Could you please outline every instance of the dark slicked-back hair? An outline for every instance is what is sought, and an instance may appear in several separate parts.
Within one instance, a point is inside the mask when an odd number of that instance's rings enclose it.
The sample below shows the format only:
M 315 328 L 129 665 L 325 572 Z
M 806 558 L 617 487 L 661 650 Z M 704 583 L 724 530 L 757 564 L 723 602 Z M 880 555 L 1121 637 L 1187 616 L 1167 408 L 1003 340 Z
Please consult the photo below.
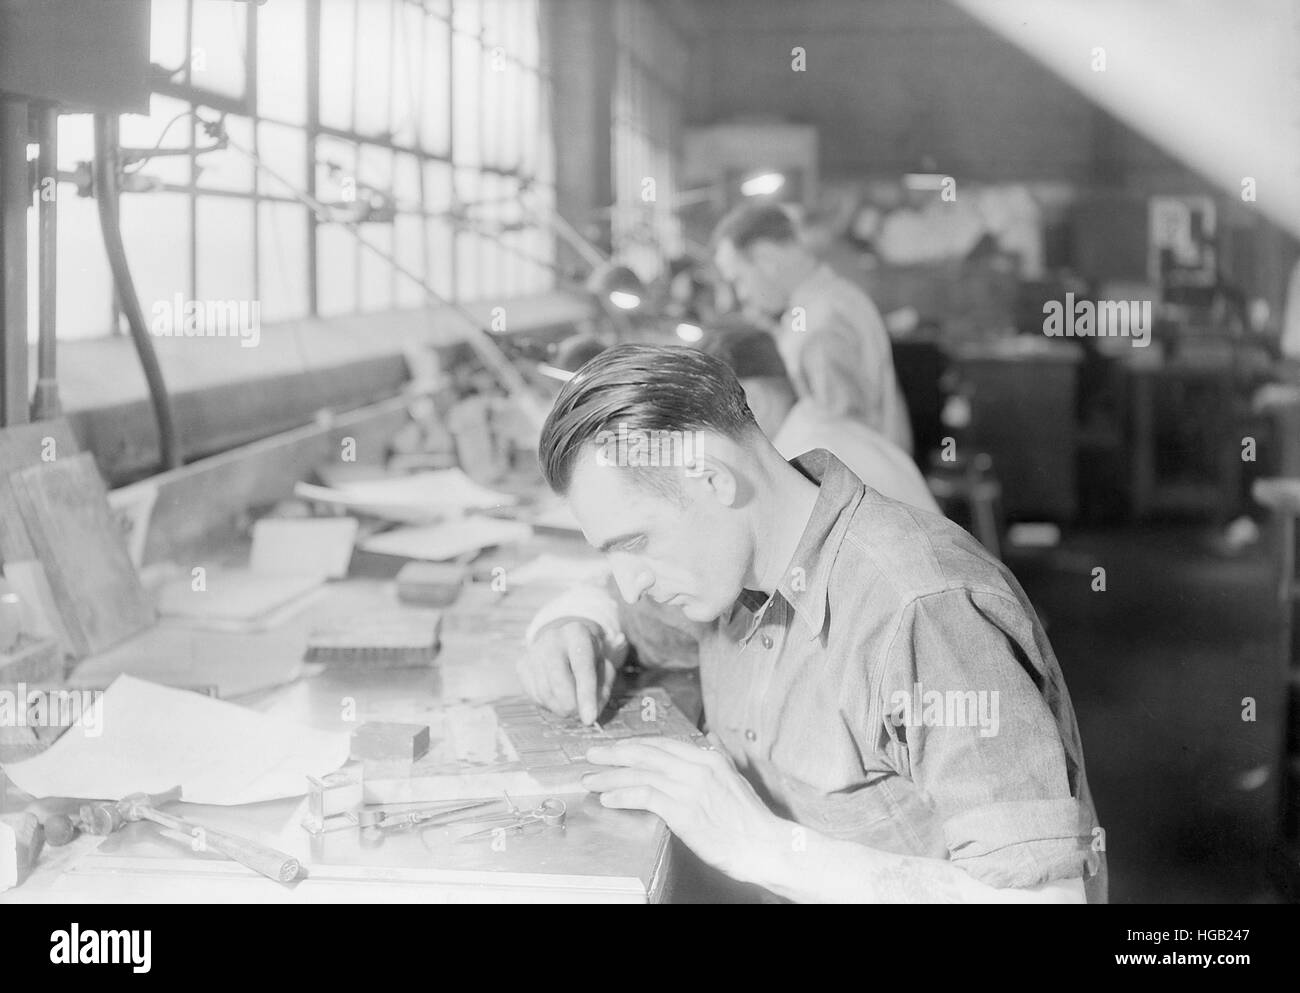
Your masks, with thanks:
M 708 431 L 738 440 L 758 428 L 738 380 L 723 362 L 690 347 L 627 344 L 612 347 L 585 364 L 561 391 L 543 427 L 539 447 L 539 458 L 547 484 L 560 495 L 569 489 L 578 454 L 603 431 L 616 432 L 623 426 L 628 431 Z M 664 475 L 659 469 L 649 469 L 657 476 Z
M 786 243 L 799 240 L 798 229 L 790 214 L 778 204 L 772 203 L 743 204 L 730 212 L 719 222 L 712 236 L 712 242 L 715 249 L 722 241 L 729 241 L 739 252 L 747 252 L 752 245 L 760 241 L 771 241 L 777 243 Z

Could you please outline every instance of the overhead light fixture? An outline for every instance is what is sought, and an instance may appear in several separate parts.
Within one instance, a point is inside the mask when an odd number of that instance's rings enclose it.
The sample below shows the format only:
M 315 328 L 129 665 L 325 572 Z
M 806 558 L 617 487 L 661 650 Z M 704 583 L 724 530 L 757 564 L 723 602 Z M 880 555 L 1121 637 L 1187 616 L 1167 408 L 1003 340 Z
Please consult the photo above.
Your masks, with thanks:
M 740 190 L 743 196 L 750 197 L 770 196 L 782 189 L 785 183 L 785 176 L 778 172 L 762 172 L 754 175 L 746 179 L 741 183 Z
M 699 326 L 692 324 L 683 322 L 678 324 L 676 330 L 677 336 L 685 342 L 693 344 L 699 342 L 703 336 L 703 330 Z
M 611 305 L 620 310 L 629 311 L 639 309 L 645 296 L 645 288 L 642 282 L 630 268 L 620 265 L 605 265 L 593 272 L 588 282 L 589 291 L 607 300 Z

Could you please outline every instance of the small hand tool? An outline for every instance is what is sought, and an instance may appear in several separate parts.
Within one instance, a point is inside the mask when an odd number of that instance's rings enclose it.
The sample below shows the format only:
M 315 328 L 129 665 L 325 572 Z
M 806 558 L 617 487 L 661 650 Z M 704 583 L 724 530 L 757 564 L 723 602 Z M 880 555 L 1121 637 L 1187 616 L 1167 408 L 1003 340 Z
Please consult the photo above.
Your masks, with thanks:
M 449 801 L 412 810 L 396 811 L 389 811 L 381 809 L 361 810 L 354 815 L 358 825 L 364 829 L 373 828 L 385 830 L 421 826 L 439 826 L 443 823 L 448 823 L 444 819 L 450 817 L 452 821 L 457 820 L 453 815 L 501 802 L 495 799 L 473 801 Z
M 497 831 L 521 832 L 531 825 L 540 825 L 548 827 L 564 827 L 567 814 L 567 806 L 564 801 L 549 797 L 536 807 L 524 811 L 506 797 L 509 810 L 500 814 L 462 818 L 462 822 L 492 824 L 496 825 L 456 839 L 460 842 L 478 841 L 494 837 Z
M 145 819 L 194 838 L 196 850 L 211 849 L 269 878 L 282 883 L 290 883 L 301 874 L 302 866 L 296 858 L 262 844 L 233 834 L 199 825 L 182 818 L 156 810 L 154 805 L 180 800 L 182 788 L 178 786 L 161 794 L 152 795 L 141 793 L 132 794 L 114 803 L 82 805 L 79 818 L 93 834 L 108 834 L 121 828 L 126 823 Z

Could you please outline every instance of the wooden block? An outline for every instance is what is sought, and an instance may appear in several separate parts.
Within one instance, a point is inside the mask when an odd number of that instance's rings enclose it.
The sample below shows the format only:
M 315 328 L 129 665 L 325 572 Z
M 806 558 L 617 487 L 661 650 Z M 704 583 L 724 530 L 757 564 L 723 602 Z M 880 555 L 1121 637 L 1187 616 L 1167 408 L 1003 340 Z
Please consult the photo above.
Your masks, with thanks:
M 467 566 L 451 562 L 445 563 L 412 561 L 403 566 L 396 576 L 398 598 L 405 602 L 433 606 L 447 606 L 454 602 L 459 596 L 469 573 Z
M 81 454 L 11 473 L 10 482 L 37 557 L 43 565 L 59 613 L 65 623 L 73 654 L 79 658 L 107 649 L 151 626 L 155 620 L 153 607 L 138 578 L 108 504 L 105 488 L 90 454 Z
M 0 429 L 0 560 L 7 562 L 33 558 L 34 554 L 9 478 L 9 474 L 17 470 L 40 465 L 49 460 L 71 456 L 79 450 L 68 421 L 59 419 Z
M 0 815 L 0 892 L 23 883 L 34 868 L 44 844 L 44 832 L 39 820 L 34 814 L 28 813 Z
M 424 725 L 404 724 L 381 722 L 366 722 L 353 732 L 351 740 L 351 757 L 355 760 L 389 761 L 393 760 L 416 761 L 428 751 L 430 742 L 430 728 Z

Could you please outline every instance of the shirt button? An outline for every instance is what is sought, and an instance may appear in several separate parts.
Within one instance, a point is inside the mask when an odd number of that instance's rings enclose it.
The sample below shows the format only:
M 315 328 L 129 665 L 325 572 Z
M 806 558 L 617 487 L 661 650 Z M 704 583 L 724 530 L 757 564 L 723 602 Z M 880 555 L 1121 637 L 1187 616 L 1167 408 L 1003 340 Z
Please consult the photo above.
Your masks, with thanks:
M 768 635 L 764 634 L 762 637 L 761 642 L 764 649 L 769 650 L 773 647 L 773 639 Z
M 756 733 L 751 729 L 747 729 L 745 732 L 745 736 L 746 740 L 752 743 L 756 741 L 757 737 Z

